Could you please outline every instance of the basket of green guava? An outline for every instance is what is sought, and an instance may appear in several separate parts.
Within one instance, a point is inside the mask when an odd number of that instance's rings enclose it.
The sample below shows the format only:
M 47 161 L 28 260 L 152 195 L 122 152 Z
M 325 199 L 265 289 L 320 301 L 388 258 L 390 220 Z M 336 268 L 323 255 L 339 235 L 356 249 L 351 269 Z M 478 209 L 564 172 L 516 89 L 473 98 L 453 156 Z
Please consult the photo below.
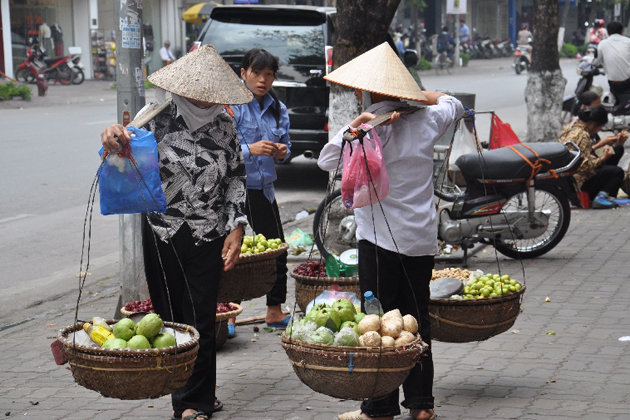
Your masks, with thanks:
M 157 314 L 149 314 L 142 318 L 137 324 L 129 318 L 103 321 L 101 325 L 80 322 L 59 331 L 58 339 L 63 345 L 75 381 L 85 388 L 96 391 L 106 397 L 127 400 L 157 398 L 169 394 L 185 385 L 192 373 L 199 346 L 199 334 L 196 329 L 187 325 L 162 321 Z
M 339 299 L 331 305 L 317 303 L 302 320 L 291 324 L 282 335 L 281 344 L 285 351 L 295 372 L 302 382 L 315 391 L 335 398 L 356 400 L 377 399 L 385 396 L 397 389 L 402 384 L 418 361 L 422 352 L 428 348 L 417 333 L 418 326 L 415 318 L 410 315 L 402 316 L 398 310 L 390 311 L 382 316 L 357 313 L 353 303 L 347 299 Z

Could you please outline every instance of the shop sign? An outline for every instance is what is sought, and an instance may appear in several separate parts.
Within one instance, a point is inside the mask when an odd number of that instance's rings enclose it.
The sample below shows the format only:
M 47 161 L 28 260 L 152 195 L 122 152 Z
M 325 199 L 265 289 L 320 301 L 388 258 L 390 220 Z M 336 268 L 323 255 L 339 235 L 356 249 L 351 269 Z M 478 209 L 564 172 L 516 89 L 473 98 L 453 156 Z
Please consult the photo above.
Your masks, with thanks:
M 467 12 L 467 0 L 447 0 L 447 14 L 466 14 Z

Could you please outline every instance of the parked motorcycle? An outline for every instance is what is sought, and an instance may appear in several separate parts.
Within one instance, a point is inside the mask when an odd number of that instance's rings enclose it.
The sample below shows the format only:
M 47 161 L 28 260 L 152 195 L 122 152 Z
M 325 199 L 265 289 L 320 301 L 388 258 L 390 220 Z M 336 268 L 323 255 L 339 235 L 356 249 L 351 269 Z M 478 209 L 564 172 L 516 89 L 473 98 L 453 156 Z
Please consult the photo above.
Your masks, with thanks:
M 583 161 L 578 146 L 571 142 L 571 148 L 556 142 L 527 144 L 539 155 L 538 161 L 544 168 L 527 182 L 531 175 L 531 166 L 510 148 L 504 148 L 460 156 L 456 162 L 467 184 L 465 192 L 461 192 L 457 186 L 441 186 L 434 189 L 438 208 L 438 238 L 446 244 L 461 247 L 465 253 L 477 243 L 492 245 L 501 253 L 511 258 L 535 258 L 548 252 L 560 242 L 566 233 L 570 223 L 569 199 L 575 206 L 581 206 L 576 192 L 577 188 L 573 175 Z M 325 256 L 331 253 L 339 255 L 347 249 L 356 248 L 356 224 L 353 211 L 347 209 L 342 203 L 340 190 L 336 190 L 321 203 L 316 211 L 313 226 L 314 238 L 320 252 Z M 538 160 L 533 152 L 522 145 L 516 145 L 517 150 L 531 161 Z
M 64 85 L 70 85 L 76 76 L 73 71 L 74 65 L 71 56 L 49 58 L 45 58 L 44 52 L 40 49 L 38 44 L 34 44 L 26 49 L 27 55 L 25 62 L 19 65 L 16 71 L 16 76 L 17 80 L 28 83 L 34 83 L 40 74 L 44 76 L 47 81 L 57 81 Z
M 73 65 L 72 70 L 74 74 L 74 78 L 72 80 L 72 84 L 81 84 L 85 80 L 84 65 L 80 61 L 82 51 L 80 47 L 69 47 L 68 50 L 70 54 Z

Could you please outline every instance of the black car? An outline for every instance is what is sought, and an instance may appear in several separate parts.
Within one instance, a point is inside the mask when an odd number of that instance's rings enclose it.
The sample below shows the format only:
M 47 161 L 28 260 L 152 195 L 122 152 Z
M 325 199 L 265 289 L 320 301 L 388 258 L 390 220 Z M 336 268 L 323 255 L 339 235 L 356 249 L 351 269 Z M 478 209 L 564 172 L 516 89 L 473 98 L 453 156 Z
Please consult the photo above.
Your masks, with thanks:
M 267 5 L 215 6 L 193 49 L 205 44 L 212 44 L 240 77 L 240 64 L 245 53 L 252 48 L 264 48 L 279 59 L 279 68 L 272 86 L 279 99 L 287 106 L 290 120 L 291 157 L 301 156 L 317 158 L 322 148 L 328 141 L 328 117 L 329 87 L 323 78 L 332 65 L 332 46 L 334 42 L 336 8 L 326 7 Z M 414 66 L 417 55 L 410 50 L 410 57 L 404 60 Z M 390 37 L 391 48 L 397 51 Z

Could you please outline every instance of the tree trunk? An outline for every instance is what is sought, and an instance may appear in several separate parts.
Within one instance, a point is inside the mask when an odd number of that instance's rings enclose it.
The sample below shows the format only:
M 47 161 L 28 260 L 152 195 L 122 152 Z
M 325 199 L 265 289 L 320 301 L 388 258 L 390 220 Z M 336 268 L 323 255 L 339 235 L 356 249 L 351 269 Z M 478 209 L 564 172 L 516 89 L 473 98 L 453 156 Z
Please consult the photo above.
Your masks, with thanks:
M 394 16 L 400 0 L 373 0 L 368 2 L 352 0 L 337 0 L 336 29 L 336 38 L 333 51 L 333 70 L 361 54 L 386 41 L 388 28 Z M 331 82 L 329 105 L 329 137 L 333 136 L 345 125 L 356 117 L 360 111 L 359 104 L 355 97 L 352 90 Z
M 558 25 L 558 0 L 534 0 L 534 20 L 535 24 L 532 57 L 532 63 L 525 92 L 525 96 L 528 112 L 528 125 L 527 142 L 556 141 L 562 128 L 560 117 L 564 90 L 566 83 L 559 65 L 559 56 L 557 47 Z

